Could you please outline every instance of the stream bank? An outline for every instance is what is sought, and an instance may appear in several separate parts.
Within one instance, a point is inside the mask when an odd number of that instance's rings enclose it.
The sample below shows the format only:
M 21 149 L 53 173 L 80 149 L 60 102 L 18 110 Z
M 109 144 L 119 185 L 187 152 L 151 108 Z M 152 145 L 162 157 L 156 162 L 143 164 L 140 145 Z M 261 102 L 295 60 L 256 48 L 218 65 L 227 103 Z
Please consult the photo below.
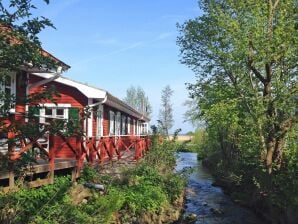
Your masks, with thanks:
M 178 157 L 176 169 L 177 172 L 187 169 L 192 169 L 188 177 L 188 182 L 186 190 L 185 203 L 185 210 L 184 217 L 192 217 L 192 223 L 201 224 L 219 224 L 217 223 L 226 224 L 261 224 L 265 221 L 260 220 L 252 211 L 239 205 L 232 201 L 230 197 L 224 193 L 220 187 L 212 186 L 215 180 L 207 169 L 203 167 L 201 162 L 197 160 L 197 153 L 178 153 Z M 185 219 L 179 223 L 185 223 Z

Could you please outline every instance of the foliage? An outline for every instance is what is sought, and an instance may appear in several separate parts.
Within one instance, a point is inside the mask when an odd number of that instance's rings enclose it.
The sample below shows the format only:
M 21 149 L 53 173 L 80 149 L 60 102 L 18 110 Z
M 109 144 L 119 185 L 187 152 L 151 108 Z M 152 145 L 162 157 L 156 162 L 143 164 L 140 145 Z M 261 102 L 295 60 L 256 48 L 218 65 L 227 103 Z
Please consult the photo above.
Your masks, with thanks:
M 24 223 L 37 224 L 46 223 L 50 224 L 71 223 L 111 223 L 114 219 L 116 213 L 121 214 L 129 214 L 129 217 L 122 215 L 121 219 L 125 219 L 129 220 L 133 217 L 140 217 L 144 212 L 159 213 L 162 207 L 174 202 L 181 194 L 185 185 L 185 178 L 179 174 L 173 173 L 173 169 L 175 165 L 175 153 L 178 145 L 173 141 L 162 141 L 164 142 L 154 144 L 145 157 L 138 165 L 122 170 L 122 178 L 116 178 L 110 175 L 99 174 L 95 169 L 89 166 L 85 166 L 79 181 L 82 184 L 86 182 L 91 182 L 105 184 L 106 192 L 103 196 L 97 190 L 92 190 L 92 196 L 88 198 L 86 203 L 74 205 L 69 191 L 71 184 L 69 177 L 62 177 L 55 179 L 54 184 L 41 187 L 37 189 L 22 189 L 18 191 L 0 195 L 0 223 Z
M 54 185 L 48 185 L 38 189 L 28 189 L 24 188 L 20 190 L 15 193 L 10 193 L 6 194 L 2 193 L 0 196 L 1 200 L 0 201 L 0 223 L 28 223 L 34 220 L 36 216 L 49 215 L 48 213 L 53 211 L 58 206 L 59 208 L 60 203 L 64 203 L 67 199 L 65 196 L 65 193 L 69 187 L 71 182 L 67 176 L 62 178 L 56 178 Z
M 84 183 L 85 182 L 92 182 L 96 181 L 97 178 L 98 180 L 98 172 L 90 165 L 85 165 L 82 170 L 80 178 L 80 182 Z
M 170 87 L 169 85 L 166 85 L 162 91 L 161 96 L 161 107 L 159 113 L 159 121 L 160 129 L 163 134 L 167 136 L 169 135 L 169 131 L 173 126 L 173 121 L 174 123 L 173 116 L 173 110 L 171 102 L 171 96 L 173 95 L 173 91 Z
M 206 126 L 206 134 L 204 142 L 204 150 L 213 160 L 216 170 L 223 176 L 238 176 L 242 186 L 257 195 L 266 195 L 266 200 L 282 208 L 288 208 L 297 202 L 297 182 L 291 180 L 297 179 L 297 171 L 293 170 L 297 155 L 297 135 L 293 134 L 297 128 L 297 79 L 298 75 L 297 62 L 298 43 L 297 14 L 297 2 L 293 0 L 287 1 L 270 0 L 266 1 L 249 0 L 234 1 L 230 0 L 210 1 L 201 0 L 199 4 L 204 13 L 197 18 L 178 26 L 180 33 L 178 44 L 181 48 L 181 62 L 189 67 L 196 73 L 197 81 L 187 86 L 190 92 L 192 109 L 187 114 L 192 121 L 203 121 Z
M 197 129 L 193 134 L 191 140 L 182 144 L 180 147 L 179 151 L 188 152 L 194 152 L 198 153 L 198 158 L 201 159 L 205 158 L 207 155 L 208 149 L 207 136 L 207 132 L 203 129 Z
M 54 27 L 50 20 L 42 16 L 38 17 L 33 17 L 32 11 L 36 9 L 36 6 L 29 0 L 12 0 L 8 1 L 0 1 L 0 47 L 1 51 L 0 62 L 1 68 L 5 68 L 9 70 L 15 71 L 25 64 L 23 62 L 30 63 L 35 67 L 52 65 L 51 60 L 47 57 L 45 57 L 40 53 L 41 45 L 38 35 L 45 27 Z M 43 1 L 48 4 L 48 0 Z
M 47 27 L 54 27 L 50 20 L 42 16 L 34 16 L 33 13 L 36 7 L 31 0 L 9 0 L 7 1 L 0 1 L 0 85 L 0 114 L 2 118 L 0 124 L 0 133 L 3 145 L 7 146 L 8 152 L 0 153 L 0 165 L 1 169 L 14 169 L 19 172 L 23 166 L 33 163 L 36 156 L 40 150 L 35 150 L 35 143 L 37 139 L 44 139 L 51 135 L 69 136 L 78 135 L 82 136 L 82 131 L 77 123 L 78 122 L 55 119 L 45 124 L 39 124 L 39 115 L 35 113 L 41 109 L 40 103 L 51 102 L 55 103 L 60 96 L 56 89 L 52 86 L 43 91 L 28 95 L 26 90 L 28 86 L 27 74 L 33 71 L 42 71 L 51 72 L 56 71 L 61 64 L 53 57 L 42 49 L 38 34 Z M 17 97 L 12 91 L 11 84 L 14 84 L 17 89 Z M 14 150 L 15 147 L 20 148 L 27 146 L 24 154 L 22 150 Z M 29 111 L 25 112 L 21 110 L 28 105 Z M 44 0 L 47 5 L 49 0 Z M 5 89 L 4 86 L 10 86 Z
M 152 107 L 147 96 L 146 96 L 145 92 L 141 87 L 137 87 L 131 86 L 126 92 L 126 96 L 124 99 L 124 101 L 130 105 L 132 107 L 141 113 L 150 118 L 152 111 Z

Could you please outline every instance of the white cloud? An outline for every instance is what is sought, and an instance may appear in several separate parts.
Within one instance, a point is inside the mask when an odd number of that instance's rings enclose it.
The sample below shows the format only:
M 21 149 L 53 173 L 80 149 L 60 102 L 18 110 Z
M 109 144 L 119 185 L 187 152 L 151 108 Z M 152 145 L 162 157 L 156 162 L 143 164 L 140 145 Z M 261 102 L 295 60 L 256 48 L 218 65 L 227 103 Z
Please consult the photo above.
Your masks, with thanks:
M 174 33 L 170 32 L 159 33 L 155 38 L 151 39 L 153 40 L 143 41 L 139 41 L 123 47 L 112 51 L 102 55 L 97 56 L 84 59 L 80 61 L 73 65 L 73 67 L 87 63 L 105 58 L 111 56 L 119 54 L 134 49 L 159 41 L 166 39 L 174 35 Z M 104 44 L 119 44 L 120 42 L 113 38 L 103 39 L 98 38 L 98 39 L 93 42 Z
M 166 33 L 162 33 L 157 36 L 154 40 L 154 41 L 163 40 L 168 38 L 174 35 L 174 33 L 172 32 L 164 32 Z
M 144 42 L 140 41 L 127 46 L 110 52 L 102 55 L 97 56 L 84 59 L 73 65 L 73 67 L 94 61 L 102 59 L 109 56 L 115 55 L 131 50 L 140 46 L 143 45 Z
M 114 38 L 105 38 L 107 39 L 102 38 L 98 38 L 94 40 L 93 41 L 94 44 L 107 45 L 111 45 L 116 44 L 119 42 Z

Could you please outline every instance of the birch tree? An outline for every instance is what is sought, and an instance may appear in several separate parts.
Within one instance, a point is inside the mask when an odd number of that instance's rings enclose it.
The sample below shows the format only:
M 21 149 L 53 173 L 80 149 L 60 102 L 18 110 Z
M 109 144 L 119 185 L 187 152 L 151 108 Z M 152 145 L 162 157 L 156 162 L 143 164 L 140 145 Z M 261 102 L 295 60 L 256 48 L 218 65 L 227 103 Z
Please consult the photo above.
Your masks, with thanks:
M 171 100 L 172 94 L 173 96 L 173 91 L 170 87 L 169 85 L 166 85 L 162 91 L 161 96 L 161 107 L 159 113 L 159 121 L 161 128 L 162 133 L 166 135 L 167 136 L 169 135 L 169 131 L 173 126 L 174 121 L 173 118 L 173 110 Z
M 150 118 L 152 112 L 152 108 L 148 97 L 145 92 L 141 87 L 137 87 L 131 86 L 126 92 L 126 96 L 124 99 L 125 102 L 138 111 L 146 116 Z

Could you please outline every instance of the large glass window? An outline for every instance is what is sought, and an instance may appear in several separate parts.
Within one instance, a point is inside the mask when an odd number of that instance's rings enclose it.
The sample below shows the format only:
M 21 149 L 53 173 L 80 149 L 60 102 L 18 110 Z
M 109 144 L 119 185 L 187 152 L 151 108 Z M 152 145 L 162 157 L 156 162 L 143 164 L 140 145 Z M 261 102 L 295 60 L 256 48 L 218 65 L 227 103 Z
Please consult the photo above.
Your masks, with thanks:
M 116 114 L 116 135 L 121 135 L 121 114 L 122 113 L 118 112 Z
M 11 74 L 3 75 L 0 78 L 0 96 L 1 94 L 0 100 L 0 104 L 1 108 L 2 106 L 6 107 L 2 109 L 6 110 L 9 109 L 13 109 L 15 106 L 13 98 L 15 97 L 16 93 L 16 77 L 15 73 L 9 73 Z
M 109 135 L 115 135 L 115 113 L 113 111 L 109 111 Z
M 97 114 L 97 136 L 102 136 L 103 134 L 102 124 L 103 120 L 103 109 L 101 105 L 98 107 Z
M 136 120 L 134 119 L 133 119 L 133 131 L 134 135 L 137 135 Z
M 131 125 L 131 119 L 129 116 L 127 119 L 127 133 L 128 135 L 132 132 L 130 131 Z
M 122 135 L 126 135 L 126 116 L 124 115 L 121 116 L 121 122 L 122 120 L 121 125 L 121 133 Z

